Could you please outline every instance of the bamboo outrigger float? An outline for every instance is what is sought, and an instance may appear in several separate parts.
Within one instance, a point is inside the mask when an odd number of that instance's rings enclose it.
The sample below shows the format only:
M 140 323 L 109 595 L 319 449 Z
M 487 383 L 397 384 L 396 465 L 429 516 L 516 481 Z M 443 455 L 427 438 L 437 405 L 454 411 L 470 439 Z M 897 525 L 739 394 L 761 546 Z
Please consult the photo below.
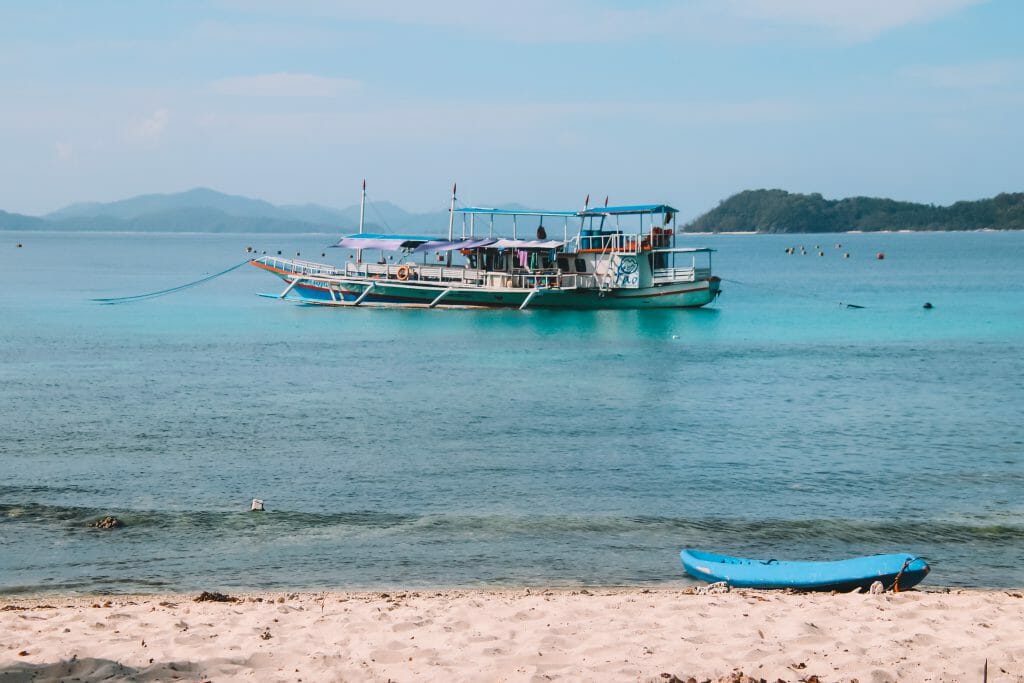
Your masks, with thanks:
M 364 181 L 359 233 L 341 238 L 334 246 L 353 250 L 355 256 L 340 266 L 272 256 L 255 257 L 251 264 L 278 275 L 287 284 L 277 298 L 330 306 L 492 307 L 586 309 L 689 308 L 707 305 L 718 296 L 720 279 L 711 274 L 711 249 L 676 246 L 675 209 L 665 204 L 607 207 L 577 211 L 525 211 L 476 207 L 456 208 L 453 188 L 447 239 L 418 235 L 370 234 L 363 233 Z M 525 217 L 539 220 L 535 240 L 518 237 L 518 220 Z M 494 235 L 494 221 L 498 216 L 512 221 L 512 238 Z M 563 221 L 563 239 L 548 239 L 544 219 Z M 476 235 L 477 217 L 488 219 L 487 237 Z M 380 250 L 380 262 L 372 263 L 363 260 L 363 251 Z M 454 238 L 455 215 L 463 215 L 462 237 Z M 569 220 L 580 221 L 577 235 L 569 237 Z M 389 252 L 402 253 L 397 262 L 384 256 Z M 628 229 L 620 224 L 638 218 L 639 223 Z

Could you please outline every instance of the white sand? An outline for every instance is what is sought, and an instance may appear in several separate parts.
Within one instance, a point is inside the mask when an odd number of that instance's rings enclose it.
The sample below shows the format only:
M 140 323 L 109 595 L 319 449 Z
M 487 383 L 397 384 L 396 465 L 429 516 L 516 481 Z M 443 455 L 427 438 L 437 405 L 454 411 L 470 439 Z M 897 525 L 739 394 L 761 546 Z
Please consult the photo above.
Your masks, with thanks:
M 938 591 L 875 595 L 786 594 L 743 590 L 720 595 L 693 595 L 681 590 L 618 588 L 581 590 L 465 590 L 246 596 L 242 602 L 194 602 L 194 595 L 94 598 L 40 597 L 21 599 L 0 597 L 0 681 L 94 680 L 285 681 L 667 681 L 667 673 L 700 681 L 728 676 L 739 670 L 760 680 L 883 681 L 981 681 L 986 658 L 989 681 L 1024 681 L 1024 595 L 1019 591 Z

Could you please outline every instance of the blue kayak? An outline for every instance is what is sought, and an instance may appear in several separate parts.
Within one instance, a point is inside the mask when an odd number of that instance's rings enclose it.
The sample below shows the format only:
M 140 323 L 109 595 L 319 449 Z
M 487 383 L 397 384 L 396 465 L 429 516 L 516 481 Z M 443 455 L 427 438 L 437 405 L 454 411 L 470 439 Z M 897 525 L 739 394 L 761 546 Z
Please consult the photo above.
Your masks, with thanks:
M 709 582 L 727 582 L 730 586 L 747 588 L 851 591 L 858 588 L 868 589 L 874 581 L 881 581 L 885 590 L 905 590 L 920 583 L 931 569 L 923 559 L 907 554 L 874 555 L 837 561 L 791 561 L 746 559 L 726 556 L 685 548 L 680 554 L 686 572 L 697 579 Z

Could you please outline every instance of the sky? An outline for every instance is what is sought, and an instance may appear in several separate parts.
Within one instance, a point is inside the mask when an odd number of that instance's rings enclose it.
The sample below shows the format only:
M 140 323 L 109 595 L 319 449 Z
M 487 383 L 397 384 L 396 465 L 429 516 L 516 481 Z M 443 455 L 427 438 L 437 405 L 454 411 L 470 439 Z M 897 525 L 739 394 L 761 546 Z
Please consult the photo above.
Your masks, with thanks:
M 179 0 L 175 2 L 0 0 L 0 210 L 38 216 L 79 201 L 112 201 L 140 194 L 175 192 L 201 186 L 281 204 L 315 203 L 338 207 L 356 204 L 364 177 L 370 200 L 390 200 L 411 211 L 445 210 L 455 181 L 461 205 L 521 204 L 546 209 L 578 209 L 589 193 L 592 203 L 671 203 L 690 219 L 743 189 L 776 188 L 834 198 L 862 195 L 940 204 L 1024 189 L 1024 3 L 1017 0 L 423 0 Z

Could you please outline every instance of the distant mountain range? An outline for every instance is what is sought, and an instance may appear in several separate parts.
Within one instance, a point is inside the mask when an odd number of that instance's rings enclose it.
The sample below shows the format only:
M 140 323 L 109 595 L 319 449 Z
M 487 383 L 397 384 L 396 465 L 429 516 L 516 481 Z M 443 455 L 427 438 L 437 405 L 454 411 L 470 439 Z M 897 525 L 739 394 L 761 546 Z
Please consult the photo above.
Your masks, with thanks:
M 265 201 L 226 194 L 206 188 L 197 188 L 185 192 L 170 194 L 150 194 L 108 203 L 76 203 L 40 217 L 34 217 L 0 211 L 0 229 L 109 231 L 245 233 L 348 233 L 358 230 L 359 205 L 341 209 L 312 204 L 278 206 Z M 368 202 L 364 224 L 366 232 L 381 232 L 441 234 L 448 229 L 448 211 L 423 214 L 410 213 L 387 201 Z
M 819 194 L 797 194 L 775 189 L 741 191 L 685 226 L 686 232 L 739 232 L 796 233 L 899 230 L 1024 230 L 1024 193 L 1009 193 L 977 201 L 962 201 L 946 207 L 866 197 L 827 200 Z M 39 218 L 0 211 L 0 230 L 53 230 L 238 233 L 352 233 L 358 228 L 359 205 L 341 209 L 312 204 L 279 206 L 260 200 L 225 194 L 205 187 L 174 194 L 150 194 L 108 203 L 76 203 Z M 387 201 L 368 203 L 364 227 L 367 232 L 445 234 L 448 224 L 448 211 L 412 214 Z M 526 208 L 518 205 L 505 205 L 501 208 Z
M 727 232 L 750 231 L 762 233 L 799 233 L 904 230 L 925 231 L 976 230 L 1024 230 L 1024 193 L 1004 193 L 990 199 L 957 202 L 947 207 L 865 197 L 857 197 L 834 200 L 825 199 L 819 194 L 794 194 L 779 189 L 743 191 L 721 202 L 719 206 L 696 219 L 685 227 L 689 232 Z

